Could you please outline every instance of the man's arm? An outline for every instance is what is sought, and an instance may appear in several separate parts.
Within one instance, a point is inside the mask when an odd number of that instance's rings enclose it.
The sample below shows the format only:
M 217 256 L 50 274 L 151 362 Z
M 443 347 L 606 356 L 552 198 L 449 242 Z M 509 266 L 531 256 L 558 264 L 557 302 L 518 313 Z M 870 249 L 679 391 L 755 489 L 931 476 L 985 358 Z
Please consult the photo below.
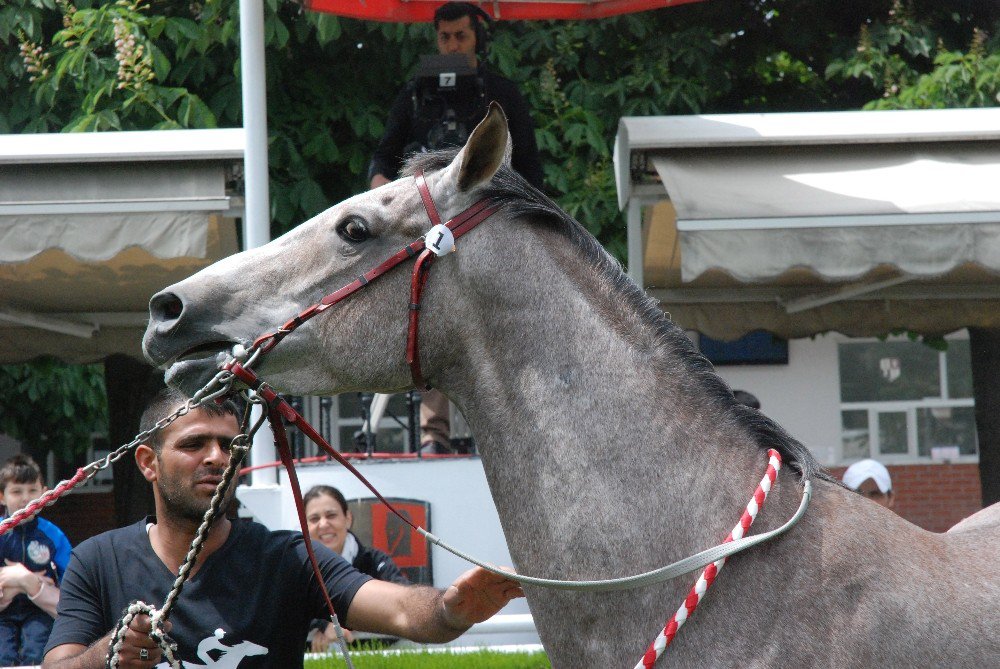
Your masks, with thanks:
M 390 110 L 386 123 L 385 130 L 372 158 L 369 176 L 371 188 L 375 188 L 396 178 L 403 162 L 403 151 L 408 142 L 412 124 L 411 113 L 412 103 L 411 99 L 412 91 L 408 84 L 398 94 Z
M 458 637 L 474 624 L 490 618 L 514 598 L 525 596 L 521 588 L 516 582 L 477 567 L 461 575 L 448 589 L 443 591 L 427 586 L 407 586 L 375 580 L 365 583 L 356 593 L 350 605 L 345 624 L 352 629 L 401 636 L 418 642 L 437 643 L 446 642 Z
M 45 655 L 42 665 L 42 669 L 102 669 L 105 665 L 108 645 L 110 641 L 110 632 L 109 635 L 95 642 L 89 647 L 79 644 L 63 644 L 52 649 Z
M 97 544 L 87 540 L 74 551 L 61 583 L 58 614 L 51 630 L 43 665 L 47 669 L 102 669 L 105 665 L 112 624 L 105 620 L 99 578 L 92 568 L 102 563 L 101 554 Z M 149 618 L 141 615 L 134 618 L 126 632 L 125 645 L 120 656 L 123 667 L 138 667 L 138 647 L 146 643 L 152 659 L 154 642 L 148 637 Z M 160 656 L 157 648 L 154 656 Z

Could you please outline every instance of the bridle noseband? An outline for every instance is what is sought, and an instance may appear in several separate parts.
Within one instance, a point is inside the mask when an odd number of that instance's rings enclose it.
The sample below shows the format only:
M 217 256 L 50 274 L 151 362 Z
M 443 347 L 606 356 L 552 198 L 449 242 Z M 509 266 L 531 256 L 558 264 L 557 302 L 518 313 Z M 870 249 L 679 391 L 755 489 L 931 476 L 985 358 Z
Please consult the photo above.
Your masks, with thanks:
M 319 302 L 307 308 L 276 330 L 258 337 L 240 359 L 256 358 L 269 352 L 285 337 L 311 318 L 337 304 L 408 259 L 417 256 L 411 278 L 406 357 L 414 384 L 419 389 L 425 390 L 431 388 L 424 380 L 420 364 L 418 336 L 422 293 L 428 279 L 430 267 L 436 257 L 445 255 L 455 250 L 454 241 L 497 212 L 501 205 L 490 199 L 479 200 L 443 224 L 421 169 L 414 173 L 415 184 L 426 212 L 433 226 L 427 233 L 378 265 L 358 276 L 355 280 L 322 298 Z

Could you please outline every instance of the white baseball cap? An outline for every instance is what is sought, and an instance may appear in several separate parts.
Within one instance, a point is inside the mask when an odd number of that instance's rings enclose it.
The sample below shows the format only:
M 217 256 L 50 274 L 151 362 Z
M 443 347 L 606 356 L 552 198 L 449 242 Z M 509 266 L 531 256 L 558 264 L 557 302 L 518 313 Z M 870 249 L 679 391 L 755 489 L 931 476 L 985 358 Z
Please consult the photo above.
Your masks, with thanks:
M 865 459 L 850 465 L 844 473 L 842 479 L 844 484 L 853 490 L 857 490 L 864 481 L 871 478 L 875 483 L 882 494 L 890 493 L 892 487 L 890 474 L 884 465 L 874 459 Z

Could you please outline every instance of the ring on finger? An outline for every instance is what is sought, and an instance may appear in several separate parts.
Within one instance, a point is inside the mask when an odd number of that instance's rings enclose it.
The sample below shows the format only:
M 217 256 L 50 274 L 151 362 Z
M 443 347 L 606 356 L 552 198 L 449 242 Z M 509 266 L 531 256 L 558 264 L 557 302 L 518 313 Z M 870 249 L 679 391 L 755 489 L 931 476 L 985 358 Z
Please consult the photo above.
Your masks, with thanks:
M 141 648 L 138 654 L 138 658 L 143 661 L 147 661 L 149 658 L 149 650 L 146 648 Z

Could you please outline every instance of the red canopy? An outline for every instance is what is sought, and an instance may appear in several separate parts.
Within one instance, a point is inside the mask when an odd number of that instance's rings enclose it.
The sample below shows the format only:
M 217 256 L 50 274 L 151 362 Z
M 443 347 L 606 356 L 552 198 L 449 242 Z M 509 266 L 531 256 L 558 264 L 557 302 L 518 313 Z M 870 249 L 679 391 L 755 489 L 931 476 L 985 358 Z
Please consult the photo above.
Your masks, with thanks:
M 594 19 L 696 2 L 702 0 L 490 0 L 485 2 L 475 2 L 497 20 L 584 19 Z M 442 4 L 443 0 L 305 0 L 305 7 L 310 10 L 355 18 L 381 21 L 406 23 L 431 21 L 435 10 Z

